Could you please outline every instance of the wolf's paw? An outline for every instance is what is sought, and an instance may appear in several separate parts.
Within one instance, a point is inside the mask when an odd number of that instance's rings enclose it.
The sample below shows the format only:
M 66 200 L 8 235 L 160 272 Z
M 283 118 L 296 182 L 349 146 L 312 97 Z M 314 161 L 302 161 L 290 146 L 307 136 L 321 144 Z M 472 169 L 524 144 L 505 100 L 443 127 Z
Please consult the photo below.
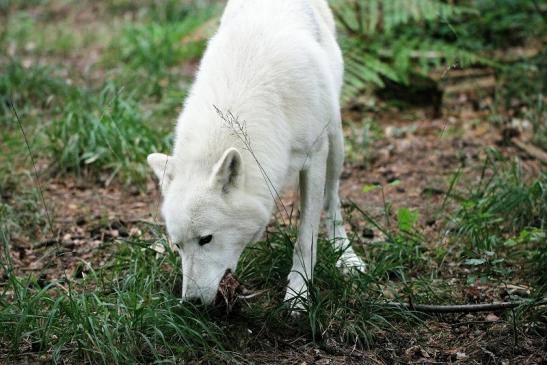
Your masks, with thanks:
M 301 316 L 307 312 L 305 302 L 308 299 L 305 299 L 300 296 L 296 296 L 296 297 L 289 298 L 285 298 L 285 305 L 287 306 L 287 310 L 291 317 L 295 319 L 300 318 L 301 318 Z
M 306 282 L 300 273 L 296 272 L 292 272 L 289 276 L 289 283 L 286 292 L 284 302 L 288 305 L 290 312 L 291 316 L 296 317 L 305 311 L 306 305 L 305 305 L 308 298 L 308 293 L 307 286 Z
M 367 273 L 367 266 L 361 258 L 352 250 L 348 248 L 341 256 L 337 262 L 337 266 L 346 274 L 350 274 L 354 271 L 362 273 Z

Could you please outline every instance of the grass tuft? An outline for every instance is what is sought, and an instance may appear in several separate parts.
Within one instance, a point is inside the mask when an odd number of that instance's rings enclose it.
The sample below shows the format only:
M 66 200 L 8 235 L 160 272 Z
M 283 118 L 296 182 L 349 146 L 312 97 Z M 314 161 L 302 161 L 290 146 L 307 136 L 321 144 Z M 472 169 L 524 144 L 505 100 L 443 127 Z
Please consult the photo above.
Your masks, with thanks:
M 4 71 L 0 75 L 0 126 L 14 126 L 15 120 L 11 109 L 8 104 L 12 102 L 19 113 L 23 116 L 30 113 L 35 113 L 39 110 L 43 113 L 46 111 L 50 111 L 61 104 L 66 97 L 72 95 L 76 92 L 76 88 L 70 85 L 64 80 L 55 76 L 55 72 L 51 67 L 38 65 L 28 67 L 24 67 L 20 60 L 14 59 L 9 62 L 3 67 Z
M 169 137 L 164 137 L 167 135 L 142 113 L 136 101 L 112 84 L 107 84 L 102 90 L 98 99 L 79 98 L 68 103 L 65 108 L 61 117 L 55 121 L 47 131 L 49 142 L 47 146 L 61 173 L 73 171 L 80 175 L 86 170 L 92 169 L 109 171 L 108 182 L 118 176 L 127 183 L 145 181 L 149 172 L 144 162 L 149 153 L 159 150 L 168 150 L 170 143 Z
M 210 27 L 207 22 L 216 12 L 216 7 L 208 7 L 203 9 L 198 9 L 190 13 L 186 12 L 178 21 L 152 21 L 127 24 L 123 29 L 119 38 L 115 38 L 110 47 L 109 52 L 104 56 L 105 64 L 109 67 L 114 67 L 123 62 L 124 68 L 114 70 L 120 82 L 139 91 L 140 95 L 162 98 L 168 85 L 178 82 L 185 62 L 197 60 L 204 52 Z
M 519 160 L 510 163 L 494 150 L 490 150 L 489 156 L 485 162 L 481 179 L 475 187 L 471 189 L 468 196 L 462 203 L 461 208 L 454 218 L 455 234 L 466 241 L 468 250 L 472 252 L 489 251 L 508 243 L 508 239 L 519 236 L 523 232 L 530 230 L 545 229 L 547 222 L 547 175 L 543 173 L 533 181 L 525 181 Z
M 87 362 L 96 362 L 116 364 L 137 363 L 176 363 L 182 354 L 189 359 L 206 354 L 213 357 L 223 349 L 220 328 L 206 317 L 208 313 L 190 305 L 181 305 L 179 300 L 173 293 L 173 284 L 179 275 L 175 268 L 180 266 L 179 260 L 172 252 L 156 261 L 155 252 L 145 248 L 141 242 L 125 242 L 106 267 L 96 271 L 87 263 L 82 263 L 85 267 L 83 278 L 53 281 L 43 287 L 31 278 L 18 278 L 10 268 L 8 236 L 2 234 L 4 257 L 0 262 L 9 279 L 0 294 L 0 343 L 13 354 L 36 353 L 47 354 L 52 362 L 57 363 L 70 359 L 81 359 Z

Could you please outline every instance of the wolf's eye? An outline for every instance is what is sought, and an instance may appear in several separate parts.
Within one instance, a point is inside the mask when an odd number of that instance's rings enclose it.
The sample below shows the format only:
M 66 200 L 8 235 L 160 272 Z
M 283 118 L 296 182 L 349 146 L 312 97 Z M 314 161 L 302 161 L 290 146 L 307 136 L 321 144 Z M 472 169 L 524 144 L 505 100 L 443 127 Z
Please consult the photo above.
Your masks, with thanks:
M 202 246 L 203 246 L 210 243 L 212 241 L 213 237 L 212 235 L 206 235 L 208 236 L 201 237 L 199 241 L 199 245 Z

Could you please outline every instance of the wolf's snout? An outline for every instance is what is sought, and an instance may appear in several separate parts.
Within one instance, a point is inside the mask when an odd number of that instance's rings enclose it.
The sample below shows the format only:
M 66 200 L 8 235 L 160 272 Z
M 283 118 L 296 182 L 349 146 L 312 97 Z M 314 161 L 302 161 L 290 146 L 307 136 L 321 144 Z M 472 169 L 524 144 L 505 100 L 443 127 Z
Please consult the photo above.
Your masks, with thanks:
M 197 305 L 209 305 L 214 304 L 219 292 L 225 283 L 227 278 L 232 278 L 232 269 L 223 270 L 222 268 L 219 273 L 215 275 L 212 269 L 206 272 L 197 272 L 190 270 L 190 273 L 186 273 L 186 277 L 183 276 L 182 300 Z M 195 267 L 190 264 L 186 266 L 190 268 Z M 200 278 L 198 279 L 192 279 L 187 278 Z

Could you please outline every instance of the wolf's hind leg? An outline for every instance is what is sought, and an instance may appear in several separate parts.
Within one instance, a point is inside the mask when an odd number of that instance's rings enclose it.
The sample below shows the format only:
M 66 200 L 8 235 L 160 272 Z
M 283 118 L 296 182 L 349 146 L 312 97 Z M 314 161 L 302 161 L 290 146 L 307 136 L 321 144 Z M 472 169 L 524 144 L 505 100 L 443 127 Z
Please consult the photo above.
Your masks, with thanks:
M 346 271 L 350 269 L 355 269 L 362 272 L 366 272 L 366 265 L 363 261 L 354 251 L 348 238 L 344 227 L 339 196 L 339 179 L 343 168 L 344 154 L 344 150 L 343 137 L 341 128 L 337 128 L 335 132 L 329 135 L 329 152 L 327 162 L 327 172 L 325 190 L 325 207 L 326 217 L 325 222 L 329 238 L 336 249 L 342 252 L 337 264 L 341 268 Z

